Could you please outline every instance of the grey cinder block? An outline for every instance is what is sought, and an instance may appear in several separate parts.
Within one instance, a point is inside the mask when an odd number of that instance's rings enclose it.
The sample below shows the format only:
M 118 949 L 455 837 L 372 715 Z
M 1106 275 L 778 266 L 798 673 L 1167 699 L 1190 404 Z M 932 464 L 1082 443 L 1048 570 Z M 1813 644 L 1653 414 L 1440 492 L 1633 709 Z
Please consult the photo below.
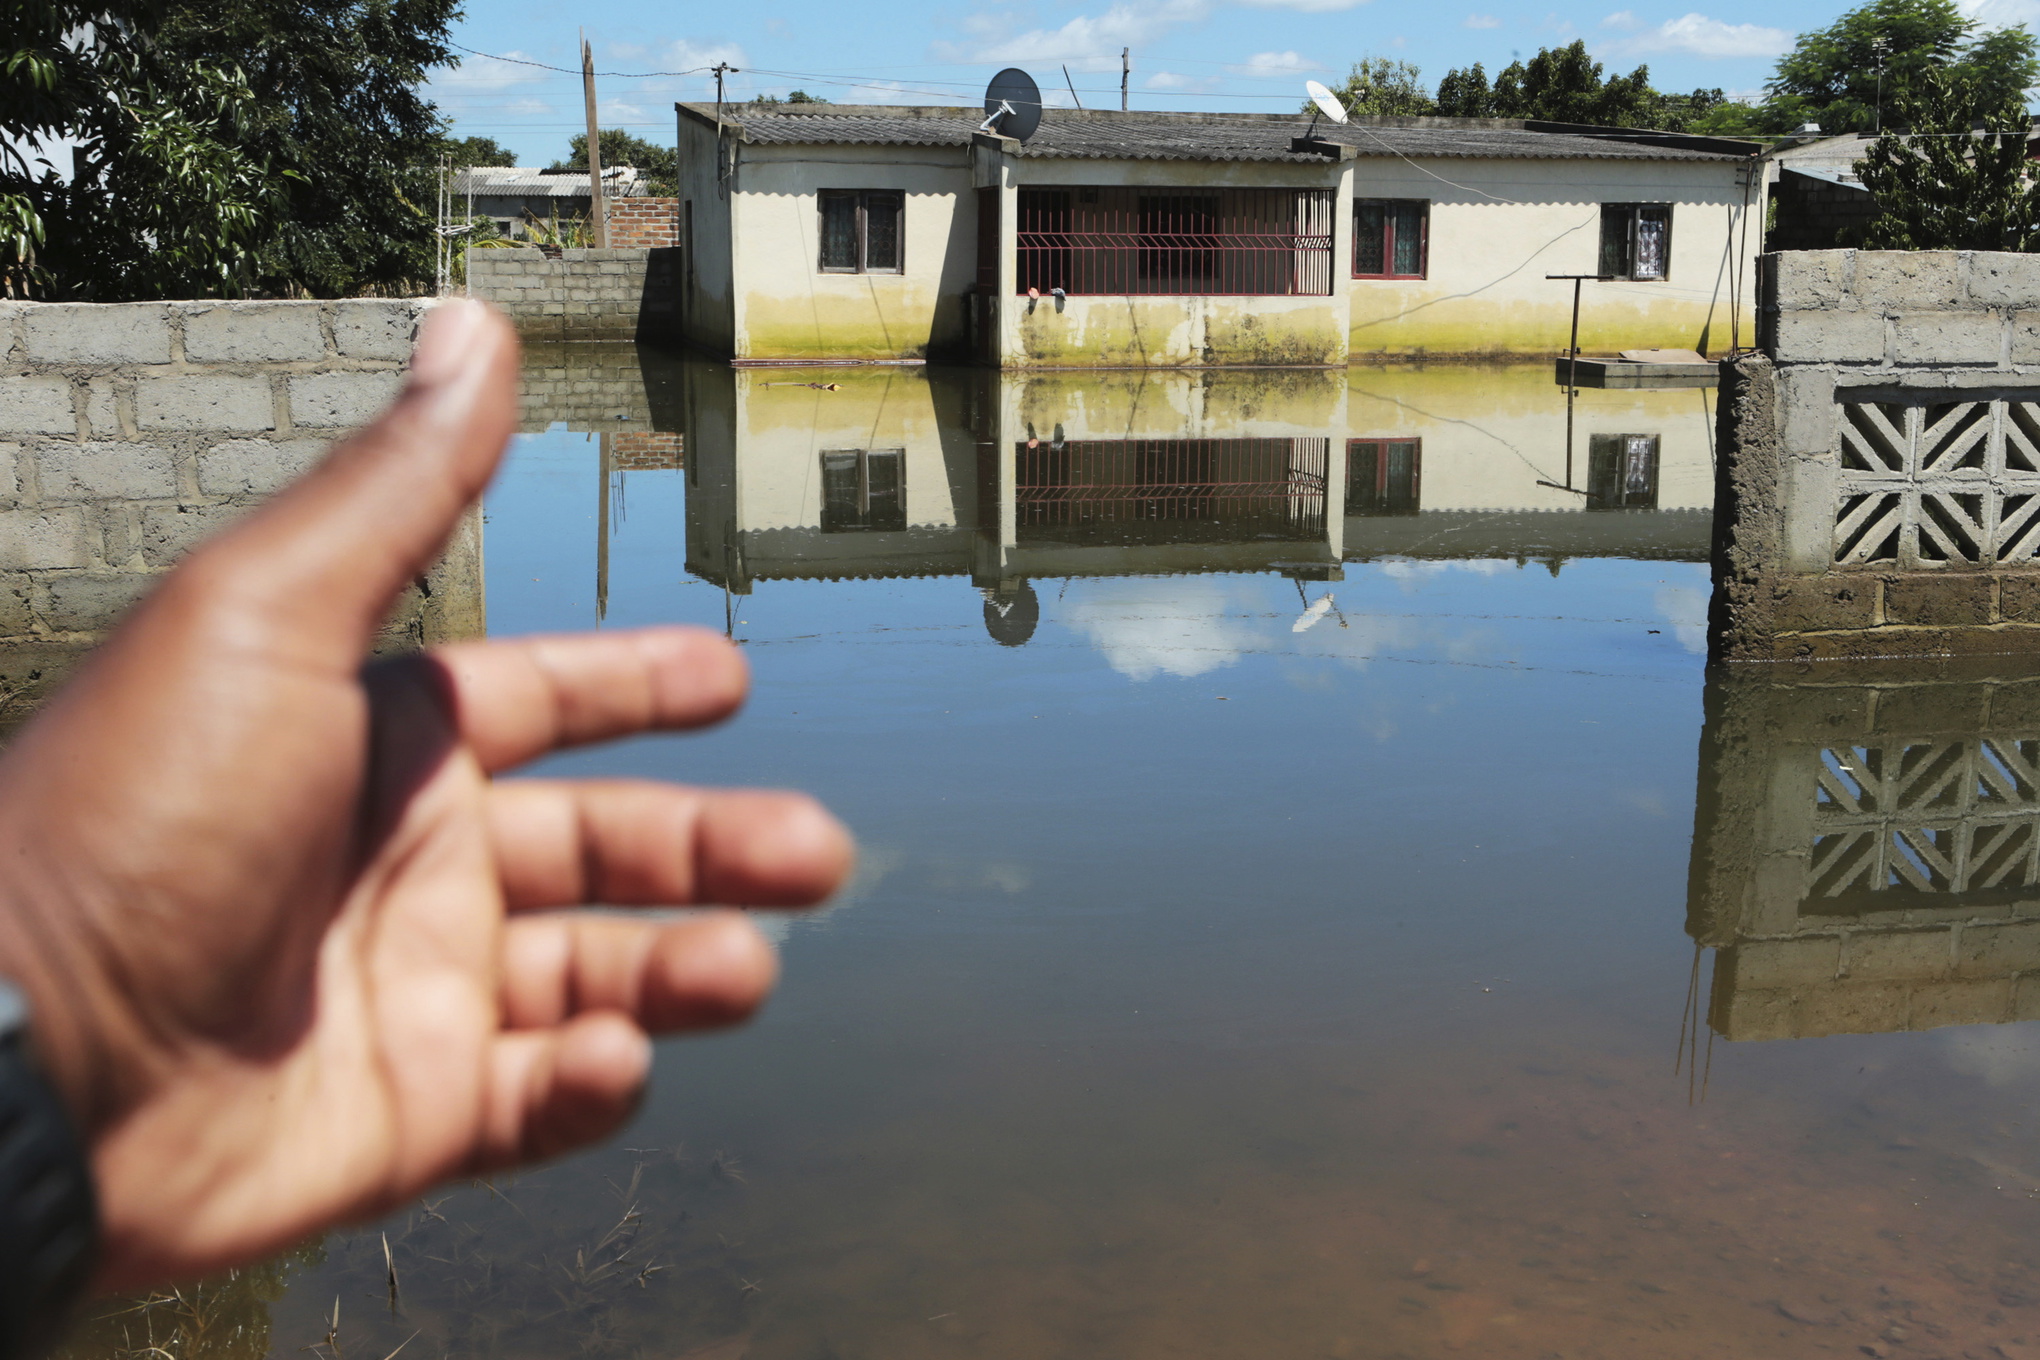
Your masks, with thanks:
M 252 362 L 309 360 L 323 356 L 326 349 L 321 327 L 322 304 L 315 301 L 192 303 L 183 308 L 186 359 L 195 362 Z
M 77 304 L 41 304 L 23 313 L 21 320 L 22 341 L 26 358 L 44 362 L 92 364 L 113 363 L 161 364 L 169 362 L 171 354 L 168 306 L 158 303 L 110 304 L 81 303 Z
M 162 580 L 161 574 L 119 573 L 113 574 L 52 575 L 45 582 L 46 597 L 42 612 L 46 626 L 57 632 L 100 632 L 112 627 Z
M 1997 364 L 2003 353 L 2004 324 L 1995 313 L 1971 311 L 1956 313 L 1905 314 L 1895 318 L 1893 358 L 1901 364 Z
M 198 454 L 198 474 L 200 491 L 209 496 L 265 495 L 282 487 L 319 461 L 329 444 L 320 439 L 276 441 L 262 440 L 234 440 L 217 444 Z
M 72 384 L 65 378 L 53 375 L 25 375 L 0 378 L 0 432 L 15 434 L 52 434 L 75 435 L 77 430 Z
M 263 377 L 204 374 L 145 375 L 137 381 L 135 401 L 137 424 L 143 430 L 176 431 L 256 431 L 274 428 L 274 410 L 269 380 Z
M 2029 307 L 2040 306 L 2040 258 L 2031 255 L 2000 252 L 1976 252 L 1967 256 L 1968 294 L 1973 302 L 1988 306 Z
M 37 455 L 38 485 L 44 502 L 169 499 L 177 494 L 174 464 L 170 451 L 148 444 L 97 441 L 71 445 L 44 445 Z
M 88 566 L 83 513 L 77 508 L 51 509 L 22 509 L 0 512 L 0 570 L 46 570 Z
M 168 567 L 198 543 L 245 514 L 250 507 L 242 504 L 217 504 L 204 506 L 154 506 L 144 509 L 141 519 L 141 540 L 138 546 L 145 563 L 151 567 Z
M 1781 363 L 1877 363 L 1885 357 L 1885 321 L 1883 315 L 1868 311 L 1781 311 L 1776 319 L 1775 359 Z
M 1853 293 L 1864 307 L 1898 311 L 1938 311 L 1960 309 L 1968 303 L 1963 259 L 1959 253 L 1950 251 L 1865 251 L 1856 252 Z
M 402 375 L 394 372 L 333 372 L 294 376 L 289 379 L 290 405 L 292 424 L 304 427 L 357 427 L 371 422 L 397 393 L 403 383 Z
M 335 308 L 333 327 L 338 352 L 343 356 L 356 359 L 404 361 L 410 357 L 417 330 L 427 308 L 409 301 L 355 300 L 339 302 Z

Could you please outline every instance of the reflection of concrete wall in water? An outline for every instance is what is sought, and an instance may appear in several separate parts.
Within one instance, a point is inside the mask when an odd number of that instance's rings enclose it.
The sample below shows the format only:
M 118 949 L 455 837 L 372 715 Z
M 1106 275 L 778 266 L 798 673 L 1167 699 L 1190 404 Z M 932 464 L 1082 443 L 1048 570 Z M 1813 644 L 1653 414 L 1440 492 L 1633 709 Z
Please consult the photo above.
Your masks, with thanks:
M 1717 950 L 1709 1015 L 1715 1029 L 1728 1039 L 1761 1039 L 1898 1030 L 2040 1018 L 2040 679 L 1962 679 L 1882 666 L 1815 684 L 1800 676 L 1733 674 L 1709 683 L 1688 924 L 1696 941 Z
M 968 574 L 988 589 L 1013 591 L 1028 577 L 1156 572 L 1280 570 L 1309 580 L 1338 575 L 1340 561 L 1389 555 L 1563 557 L 1588 552 L 1697 558 L 1705 554 L 1711 489 L 1710 394 L 1697 390 L 1582 391 L 1573 412 L 1574 452 L 1568 490 L 1565 396 L 1542 367 L 1180 374 L 1141 371 L 1009 377 L 949 370 L 739 370 L 687 364 L 689 569 L 741 592 L 765 578 Z
M 1723 395 L 1725 555 L 1717 565 L 1715 640 L 1731 659 L 1887 656 L 2040 650 L 2040 332 L 2029 309 L 2040 300 L 2040 260 L 2028 254 L 1820 251 L 1764 257 L 1762 357 L 1739 362 Z
M 315 461 L 333 439 L 370 419 L 397 389 L 424 301 L 354 300 L 337 302 L 0 305 L 0 349 L 7 371 L 0 385 L 0 720 L 30 704 L 194 543 L 230 522 Z M 484 621 L 478 512 L 466 518 L 443 560 L 397 604 L 383 644 L 407 645 L 481 633 Z

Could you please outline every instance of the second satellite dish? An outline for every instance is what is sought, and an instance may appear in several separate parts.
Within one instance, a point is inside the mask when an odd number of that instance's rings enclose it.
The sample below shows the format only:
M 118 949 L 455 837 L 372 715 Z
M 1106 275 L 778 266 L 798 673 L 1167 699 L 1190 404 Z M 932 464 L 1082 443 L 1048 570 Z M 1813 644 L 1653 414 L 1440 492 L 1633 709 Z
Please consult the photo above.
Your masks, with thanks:
M 1348 113 L 1345 107 L 1333 93 L 1324 85 L 1314 80 L 1307 80 L 1306 91 L 1310 99 L 1323 116 L 1338 124 L 1345 124 L 1348 120 Z
M 979 129 L 1024 142 L 1034 134 L 1042 120 L 1042 101 L 1038 85 L 1028 73 L 1017 68 L 1006 68 L 993 77 L 986 91 L 984 106 L 987 117 Z

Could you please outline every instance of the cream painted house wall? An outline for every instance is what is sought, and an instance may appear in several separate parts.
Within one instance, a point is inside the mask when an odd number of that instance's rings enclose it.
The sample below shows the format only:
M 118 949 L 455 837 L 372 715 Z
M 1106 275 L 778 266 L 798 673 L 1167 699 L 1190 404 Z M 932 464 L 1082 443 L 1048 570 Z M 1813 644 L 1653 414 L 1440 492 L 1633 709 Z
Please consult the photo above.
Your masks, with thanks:
M 1364 157 L 1354 173 L 1354 197 L 1430 201 L 1429 276 L 1421 280 L 1352 279 L 1350 349 L 1354 355 L 1469 355 L 1564 352 L 1569 336 L 1573 285 L 1544 276 L 1598 271 L 1602 203 L 1669 203 L 1673 205 L 1668 279 L 1663 280 L 1583 284 L 1580 341 L 1584 353 L 1612 353 L 1629 348 L 1693 348 L 1718 355 L 1730 347 L 1731 291 L 1740 301 L 1742 342 L 1753 343 L 1755 260 L 1761 249 L 1762 185 L 1750 189 L 1747 220 L 1737 173 L 1748 169 L 1728 162 L 1491 160 L 1432 160 L 1427 163 Z
M 968 194 L 970 175 L 967 153 L 957 148 L 746 145 L 739 164 L 732 229 L 736 243 L 735 358 L 756 360 L 824 356 L 857 359 L 924 358 L 964 343 L 965 301 L 975 270 L 975 208 Z M 823 273 L 819 267 L 820 191 L 827 189 L 904 191 L 901 273 Z

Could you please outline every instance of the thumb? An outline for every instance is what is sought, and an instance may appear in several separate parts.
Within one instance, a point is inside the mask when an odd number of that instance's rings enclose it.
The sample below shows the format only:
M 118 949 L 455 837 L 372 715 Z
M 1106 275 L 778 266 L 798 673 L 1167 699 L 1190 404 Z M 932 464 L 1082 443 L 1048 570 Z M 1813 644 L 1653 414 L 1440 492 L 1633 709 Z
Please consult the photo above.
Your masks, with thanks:
M 462 514 L 483 492 L 517 424 L 518 341 L 502 316 L 481 303 L 463 299 L 434 306 L 423 324 L 407 382 L 395 401 L 373 424 L 335 446 L 312 471 L 187 559 L 180 574 L 199 593 L 249 609 L 277 641 L 307 659 L 331 660 L 349 668 L 358 663 L 399 592 L 434 562 Z

